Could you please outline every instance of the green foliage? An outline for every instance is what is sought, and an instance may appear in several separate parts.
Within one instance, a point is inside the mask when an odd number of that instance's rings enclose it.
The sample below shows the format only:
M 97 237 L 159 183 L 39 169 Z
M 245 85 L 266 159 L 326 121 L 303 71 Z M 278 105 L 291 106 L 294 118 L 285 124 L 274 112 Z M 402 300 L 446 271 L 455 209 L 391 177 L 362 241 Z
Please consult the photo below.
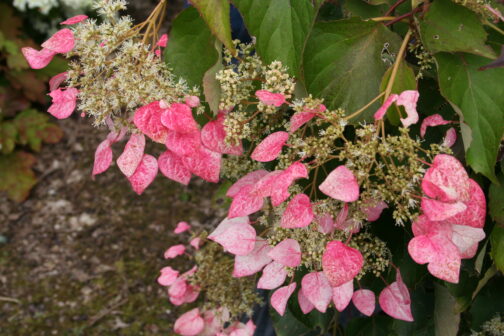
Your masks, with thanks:
M 308 91 L 318 97 L 323 97 L 327 106 L 331 108 L 343 107 L 349 114 L 362 107 L 379 94 L 380 84 L 385 73 L 390 64 L 383 60 L 389 54 L 398 52 L 400 41 L 399 37 L 379 23 L 352 18 L 330 22 L 320 22 L 316 24 L 307 45 L 304 61 L 305 84 Z M 355 121 L 371 120 L 373 114 L 380 105 L 376 102 L 367 112 L 359 116 Z
M 395 79 L 392 86 L 391 93 L 399 94 L 406 90 L 416 90 L 417 85 L 414 72 L 412 68 L 404 62 L 400 62 Z M 390 107 L 387 111 L 387 117 L 393 125 L 399 125 L 401 116 L 403 117 L 406 115 L 403 107 L 398 107 L 395 105 Z M 392 71 L 392 68 L 389 68 L 384 75 L 380 87 L 380 91 L 384 91 L 386 87 L 389 82 Z
M 31 169 L 31 167 L 35 164 L 36 160 L 34 156 L 24 151 L 16 151 L 7 155 L 0 155 L 0 191 L 6 192 L 11 199 L 17 202 L 23 201 L 28 195 L 30 190 L 36 183 L 36 179 L 35 175 Z

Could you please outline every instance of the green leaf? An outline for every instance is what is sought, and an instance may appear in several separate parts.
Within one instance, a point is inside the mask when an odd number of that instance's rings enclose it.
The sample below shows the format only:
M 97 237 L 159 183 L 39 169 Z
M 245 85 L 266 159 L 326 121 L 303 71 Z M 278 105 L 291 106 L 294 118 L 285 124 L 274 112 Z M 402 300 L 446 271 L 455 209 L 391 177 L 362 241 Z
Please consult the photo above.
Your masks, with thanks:
M 397 54 L 401 41 L 399 36 L 389 30 L 379 23 L 352 18 L 338 21 L 317 23 L 307 43 L 304 61 L 305 84 L 309 93 L 325 99 L 325 104 L 330 108 L 342 107 L 350 114 L 365 105 L 379 94 L 380 85 L 382 78 L 390 64 L 383 60 L 383 51 L 385 46 L 390 53 Z M 378 101 L 353 121 L 372 120 L 372 115 L 379 106 Z
M 200 13 L 202 17 L 214 35 L 234 54 L 235 50 L 232 40 L 231 34 L 230 15 L 230 6 L 228 0 L 190 0 L 193 5 Z
M 442 52 L 464 52 L 471 53 L 491 58 L 495 58 L 495 52 L 489 46 L 485 45 L 487 35 L 476 14 L 462 5 L 457 4 L 450 0 L 437 0 L 432 3 L 424 18 L 420 23 L 420 27 L 421 37 L 426 49 L 433 53 Z
M 489 211 L 490 215 L 494 221 L 501 225 L 504 225 L 504 175 L 500 174 L 498 176 L 498 183 L 493 183 L 490 185 L 488 197 L 489 199 Z
M 409 90 L 415 90 L 417 87 L 415 76 L 413 69 L 409 66 L 404 61 L 399 64 L 396 76 L 392 88 L 391 93 L 399 94 L 404 91 Z M 395 104 L 387 110 L 387 117 L 393 125 L 399 125 L 400 119 L 399 110 L 403 117 L 407 116 L 403 107 L 398 107 Z M 389 81 L 392 70 L 392 66 L 386 72 L 382 80 L 380 87 L 380 91 L 385 91 L 387 85 Z
M 20 202 L 26 199 L 31 189 L 36 183 L 35 175 L 31 169 L 36 160 L 34 156 L 28 153 L 20 151 L 17 151 L 7 155 L 0 155 L 0 191 L 6 192 L 9 197 L 16 202 Z
M 498 224 L 493 228 L 490 238 L 491 246 L 491 250 L 490 254 L 497 268 L 500 272 L 504 273 L 504 228 Z
M 366 1 L 362 0 L 350 0 L 344 2 L 345 9 L 349 12 L 351 16 L 355 16 L 359 17 L 363 19 L 382 16 L 385 11 L 387 10 L 388 6 L 384 5 L 374 5 Z
M 234 5 L 238 8 L 244 19 L 246 27 L 251 35 L 257 37 L 256 48 L 259 55 L 264 62 L 268 64 L 276 60 L 281 61 L 284 66 L 287 66 L 291 75 L 299 75 L 299 70 L 302 60 L 302 56 L 306 41 L 313 24 L 316 15 L 315 9 L 309 0 L 233 0 Z
M 441 53 L 436 55 L 440 89 L 442 94 L 454 107 L 461 116 L 461 121 L 465 122 L 471 129 L 471 139 L 464 138 L 464 145 L 469 145 L 466 155 L 467 162 L 475 171 L 483 174 L 496 183 L 494 168 L 501 140 L 504 133 L 504 90 L 502 84 L 502 78 L 504 78 L 504 69 L 489 69 L 481 72 L 477 69 L 488 61 L 484 58 L 468 54 L 455 54 Z
M 203 90 L 205 99 L 214 115 L 218 114 L 221 94 L 221 89 L 220 82 L 216 78 L 216 73 L 224 68 L 222 62 L 222 56 L 219 51 L 219 56 L 216 63 L 212 67 L 205 72 L 203 79 Z M 222 50 L 222 46 L 220 42 L 215 41 L 215 47 L 218 51 Z
M 435 308 L 434 312 L 435 334 L 437 335 L 452 336 L 456 336 L 459 330 L 460 318 L 460 313 L 456 313 L 455 310 L 457 303 L 454 297 L 450 293 L 446 287 L 436 282 L 435 285 Z
M 186 80 L 190 86 L 201 86 L 205 72 L 215 64 L 218 58 L 218 53 L 214 47 L 215 38 L 201 17 L 196 9 L 191 7 L 186 9 L 178 15 L 174 21 L 170 35 L 170 40 L 164 54 L 165 61 L 173 70 L 174 74 Z
M 12 122 L 6 122 L 2 121 L 0 124 L 0 150 L 2 154 L 7 154 L 11 153 L 14 149 L 17 135 L 17 130 L 15 126 Z
M 56 125 L 49 122 L 48 114 L 39 112 L 32 109 L 27 109 L 18 114 L 14 120 L 14 124 L 16 125 L 19 135 L 19 142 L 23 145 L 29 145 L 32 150 L 36 151 L 40 151 L 42 142 L 49 143 L 56 143 L 60 141 L 63 135 L 62 130 Z
M 368 318 L 356 318 L 351 320 L 348 324 L 345 329 L 345 335 L 350 336 L 375 336 L 390 335 L 394 335 L 391 330 L 392 319 L 386 316 L 382 315 L 374 315 Z

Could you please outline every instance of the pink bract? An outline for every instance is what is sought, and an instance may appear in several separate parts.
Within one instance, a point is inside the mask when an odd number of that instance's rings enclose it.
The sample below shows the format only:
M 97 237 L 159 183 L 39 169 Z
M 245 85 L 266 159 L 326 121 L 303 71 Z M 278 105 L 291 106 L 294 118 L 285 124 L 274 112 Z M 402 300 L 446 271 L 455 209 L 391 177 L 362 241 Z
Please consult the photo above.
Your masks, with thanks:
M 429 219 L 435 221 L 440 221 L 445 220 L 456 215 L 465 211 L 467 207 L 463 202 L 457 202 L 449 203 L 423 197 L 421 201 L 421 207 L 422 211 L 426 214 Z
M 303 125 L 308 122 L 316 116 L 316 114 L 315 113 L 305 112 L 297 112 L 291 117 L 290 122 L 289 132 L 292 133 L 299 129 Z
M 339 166 L 330 173 L 327 177 L 321 185 L 320 183 L 319 189 L 325 194 L 335 199 L 340 200 L 344 202 L 351 202 L 356 201 L 359 197 L 359 186 L 356 178 L 354 174 L 345 166 Z
M 323 272 L 312 272 L 305 275 L 301 281 L 303 294 L 314 306 L 319 312 L 325 313 L 326 310 L 332 298 L 332 289 L 328 281 L 328 280 Z
M 485 195 L 479 184 L 472 179 L 469 179 L 469 200 L 465 203 L 467 207 L 465 211 L 458 214 L 446 220 L 452 224 L 465 225 L 477 228 L 483 228 L 485 223 L 486 209 L 486 200 Z
M 145 144 L 145 136 L 142 134 L 132 134 L 130 138 L 127 143 L 123 152 L 116 161 L 118 166 L 121 171 L 125 176 L 130 177 L 135 171 L 139 165 L 142 160 L 144 154 Z
M 158 159 L 158 165 L 160 170 L 163 175 L 172 180 L 180 183 L 184 185 L 188 185 L 190 181 L 191 177 L 191 173 L 184 164 L 182 159 L 178 155 L 168 150 L 162 153 Z
M 195 238 L 193 238 L 190 242 L 190 244 L 194 249 L 199 250 L 201 242 L 201 238 L 197 237 Z
M 282 285 L 286 279 L 287 273 L 285 266 L 278 262 L 274 261 L 269 264 L 263 269 L 263 273 L 257 284 L 257 288 L 271 290 L 276 288 Z
M 161 121 L 164 126 L 173 131 L 181 133 L 189 133 L 194 132 L 199 130 L 198 126 L 196 122 L 193 117 L 191 109 L 188 105 L 179 103 L 173 103 L 165 110 L 163 112 L 161 116 Z
M 452 147 L 456 142 L 457 138 L 457 134 L 455 128 L 452 127 L 448 129 L 442 143 L 442 146 L 448 147 Z
M 168 40 L 168 36 L 167 34 L 163 34 L 158 41 L 156 45 L 157 46 L 162 47 L 166 47 L 167 45 Z
M 200 101 L 199 97 L 195 96 L 188 96 L 186 97 L 185 97 L 184 101 L 189 107 L 194 108 L 200 105 Z
M 212 151 L 217 152 L 223 154 L 240 155 L 244 152 L 241 143 L 232 147 L 225 142 L 226 134 L 224 127 L 224 114 L 220 113 L 217 117 L 217 119 L 209 122 L 202 128 L 201 135 L 201 140 L 204 146 L 205 146 Z
M 187 231 L 191 229 L 191 227 L 187 222 L 183 221 L 178 223 L 174 231 L 175 234 L 179 234 Z
M 186 249 L 184 245 L 180 244 L 172 246 L 165 251 L 164 256 L 165 259 L 171 259 L 184 254 Z
M 305 314 L 307 314 L 312 311 L 315 307 L 304 295 L 301 289 L 298 292 L 298 301 L 301 311 Z
M 49 90 L 52 91 L 58 89 L 61 84 L 62 83 L 67 79 L 68 75 L 68 73 L 67 72 L 63 72 L 52 77 L 49 81 Z
M 367 204 L 361 208 L 362 212 L 367 216 L 366 220 L 372 222 L 378 220 L 381 215 L 382 211 L 387 208 L 388 208 L 388 205 L 383 201 L 379 201 L 375 202 L 369 202 L 369 206 Z
M 49 93 L 49 96 L 51 96 L 53 103 L 48 109 L 49 113 L 58 119 L 63 119 L 67 118 L 72 114 L 76 107 L 77 98 L 79 91 L 74 88 L 69 88 L 65 90 L 59 89 L 55 90 Z
M 299 243 L 294 239 L 285 239 L 277 245 L 270 251 L 268 255 L 275 261 L 280 263 L 285 266 L 292 267 L 296 267 L 300 265 L 301 261 L 301 249 Z
M 265 240 L 258 239 L 255 244 L 254 249 L 252 252 L 245 256 L 236 256 L 235 259 L 233 274 L 233 277 L 242 277 L 251 275 L 256 273 L 263 269 L 263 267 L 270 263 L 272 260 L 268 255 L 271 248 Z
M 152 183 L 156 176 L 158 171 L 158 166 L 156 158 L 148 154 L 144 154 L 143 158 L 133 175 L 128 178 L 133 189 L 138 195 L 142 194 L 145 189 Z
M 374 119 L 377 120 L 382 120 L 386 113 L 388 109 L 392 104 L 392 103 L 396 101 L 398 97 L 399 96 L 395 94 L 391 94 L 385 101 L 382 105 L 377 111 L 374 115 Z
M 251 155 L 251 158 L 257 161 L 262 162 L 268 162 L 276 159 L 280 153 L 283 147 L 288 139 L 289 135 L 287 132 L 279 131 L 273 133 L 269 135 L 258 144 Z
M 325 234 L 329 234 L 334 231 L 335 228 L 333 219 L 331 215 L 329 214 L 321 214 L 323 215 L 316 216 L 315 219 L 318 225 L 318 231 Z
M 296 287 L 296 283 L 294 281 L 293 283 L 287 286 L 282 287 L 278 289 L 272 294 L 270 302 L 271 302 L 271 306 L 276 310 L 279 315 L 283 316 L 285 312 L 287 303 L 290 297 L 294 291 Z
M 402 118 L 400 119 L 404 127 L 408 127 L 413 124 L 417 123 L 419 119 L 418 113 L 416 109 L 419 96 L 419 92 L 416 90 L 408 90 L 403 92 L 397 97 L 396 104 L 399 106 L 404 106 L 407 116 L 406 118 Z
M 159 106 L 159 102 L 156 101 L 141 107 L 136 110 L 134 116 L 133 121 L 136 127 L 146 135 L 152 139 L 153 141 L 165 144 L 167 138 L 168 130 L 161 122 L 161 114 L 163 110 Z
M 74 35 L 72 31 L 68 27 L 60 30 L 53 35 L 45 42 L 41 46 L 46 49 L 50 50 L 57 53 L 66 53 L 70 51 L 74 48 L 75 44 Z
M 215 229 L 215 230 L 208 235 L 208 238 L 213 240 L 216 237 L 222 234 L 234 225 L 243 224 L 249 224 L 250 222 L 248 216 L 243 216 L 245 217 L 239 217 L 230 219 L 226 218 L 220 222 L 218 226 Z
M 242 256 L 250 254 L 255 247 L 256 231 L 250 224 L 244 222 L 240 222 L 229 226 L 226 228 L 217 232 L 217 235 L 215 231 L 209 238 L 221 245 L 224 249 L 226 251 L 233 254 Z
M 45 67 L 50 63 L 53 58 L 57 53 L 51 50 L 45 48 L 39 51 L 34 49 L 30 47 L 25 47 L 21 49 L 21 50 L 30 67 L 33 69 L 41 69 Z
M 414 321 L 411 311 L 411 303 L 409 293 L 407 288 L 403 282 L 400 274 L 398 274 L 395 282 L 383 289 L 379 296 L 379 303 L 384 312 L 390 316 L 398 319 L 410 322 Z
M 256 212 L 260 210 L 264 205 L 264 201 L 263 197 L 257 196 L 252 193 L 254 186 L 252 185 L 247 185 L 240 190 L 234 197 L 228 212 L 228 217 L 231 218 L 238 217 L 247 216 Z
M 201 145 L 201 139 L 199 130 L 193 131 L 195 132 L 183 133 L 172 131 L 168 133 L 166 142 L 166 146 L 169 150 L 182 157 L 187 156 L 191 156 L 198 155 Z
M 335 240 L 328 243 L 324 252 L 322 259 L 322 264 L 323 270 L 329 281 L 332 287 L 338 287 L 351 280 L 360 272 L 363 264 L 363 257 L 359 251 L 346 245 L 339 241 Z
M 294 196 L 287 206 L 287 207 L 281 218 L 281 227 L 286 228 L 299 228 L 308 226 L 314 218 L 312 207 L 310 200 L 308 196 L 304 194 L 299 194 Z
M 422 122 L 420 129 L 420 134 L 422 138 L 425 136 L 426 131 L 428 127 L 432 127 L 441 125 L 445 125 L 451 123 L 451 121 L 448 121 L 443 118 L 440 114 L 433 114 L 433 115 L 426 117 Z
M 352 301 L 356 308 L 363 314 L 367 316 L 371 316 L 375 310 L 376 302 L 375 294 L 371 290 L 365 289 L 360 289 L 353 293 Z
M 92 174 L 94 176 L 102 173 L 106 171 L 110 166 L 112 162 L 113 154 L 110 141 L 106 139 L 100 143 L 97 148 L 95 152 L 93 169 Z
M 253 185 L 257 182 L 263 177 L 269 173 L 265 170 L 258 170 L 251 172 L 241 178 L 234 183 L 228 190 L 226 194 L 226 196 L 231 197 L 235 197 L 242 188 L 249 185 Z
M 217 183 L 219 179 L 221 165 L 221 161 L 222 155 L 211 151 L 202 146 L 199 150 L 189 156 L 186 156 L 182 158 L 185 166 L 194 174 L 209 182 Z
M 194 336 L 199 334 L 203 330 L 204 326 L 204 321 L 200 314 L 199 309 L 195 308 L 185 313 L 178 318 L 175 322 L 174 327 L 174 331 L 179 334 L 183 336 Z
M 79 23 L 87 19 L 89 17 L 85 15 L 78 15 L 73 17 L 72 17 L 60 23 L 62 25 L 71 25 Z
M 179 272 L 168 266 L 161 269 L 161 275 L 158 277 L 157 282 L 162 286 L 171 286 L 175 281 L 178 278 Z
M 256 95 L 261 102 L 266 105 L 269 105 L 278 107 L 285 103 L 285 97 L 283 94 L 277 93 L 273 93 L 267 90 L 258 90 L 257 92 L 256 90 Z
M 342 285 L 337 287 L 332 288 L 333 292 L 332 299 L 334 304 L 336 308 L 339 312 L 343 311 L 348 305 L 351 301 L 354 290 L 353 283 L 353 279 Z

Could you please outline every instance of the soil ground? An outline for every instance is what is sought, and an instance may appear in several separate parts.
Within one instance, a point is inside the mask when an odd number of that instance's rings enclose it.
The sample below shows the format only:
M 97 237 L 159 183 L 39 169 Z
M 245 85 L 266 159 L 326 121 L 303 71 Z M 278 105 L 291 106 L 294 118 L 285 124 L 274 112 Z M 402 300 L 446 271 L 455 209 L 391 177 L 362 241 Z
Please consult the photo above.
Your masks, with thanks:
M 171 335 L 173 322 L 179 312 L 168 302 L 166 291 L 155 282 L 161 267 L 176 263 L 181 271 L 192 267 L 184 258 L 170 263 L 161 257 L 168 246 L 189 240 L 189 234 L 176 235 L 172 233 L 177 221 L 186 220 L 197 230 L 215 225 L 224 212 L 213 197 L 216 187 L 195 178 L 187 188 L 175 183 L 159 174 L 153 184 L 139 197 L 132 191 L 127 180 L 115 166 L 92 180 L 90 175 L 95 147 L 107 134 L 89 126 L 89 120 L 75 118 L 59 122 L 65 133 L 65 138 L 58 144 L 45 146 L 39 155 L 35 168 L 39 181 L 26 202 L 17 205 L 0 194 L 0 335 Z M 114 145 L 115 159 L 124 146 L 124 141 Z M 157 156 L 162 149 L 158 146 L 146 150 Z

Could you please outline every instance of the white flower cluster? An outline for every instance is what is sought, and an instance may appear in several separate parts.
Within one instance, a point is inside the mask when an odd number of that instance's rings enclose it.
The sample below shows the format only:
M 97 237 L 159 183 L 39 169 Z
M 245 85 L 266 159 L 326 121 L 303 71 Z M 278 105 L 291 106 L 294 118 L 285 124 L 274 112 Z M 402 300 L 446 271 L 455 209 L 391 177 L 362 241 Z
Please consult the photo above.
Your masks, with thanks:
M 93 0 L 36 0 L 13 0 L 13 6 L 22 11 L 29 9 L 38 9 L 41 13 L 45 15 L 49 13 L 52 8 L 62 6 L 71 11 L 78 10 L 76 11 L 81 11 L 89 8 L 93 1 Z

